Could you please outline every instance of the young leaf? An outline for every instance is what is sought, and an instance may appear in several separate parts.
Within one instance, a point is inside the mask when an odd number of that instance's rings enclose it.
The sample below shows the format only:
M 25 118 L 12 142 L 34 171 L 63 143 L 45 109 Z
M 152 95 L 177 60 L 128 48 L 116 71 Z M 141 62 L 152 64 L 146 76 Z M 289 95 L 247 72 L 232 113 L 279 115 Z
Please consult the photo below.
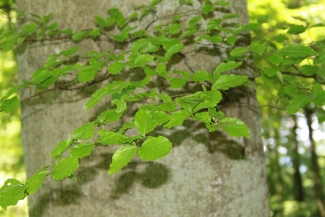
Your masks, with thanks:
M 172 46 L 171 46 L 167 51 L 165 55 L 165 60 L 169 60 L 172 55 L 179 52 L 184 48 L 184 44 L 176 44 Z
M 158 125 L 160 126 L 165 123 L 169 120 L 169 114 L 168 116 L 165 112 L 161 111 L 153 111 L 155 112 L 151 112 L 152 117 L 155 121 L 157 124 Z
M 245 47 L 241 47 L 233 49 L 230 53 L 230 56 L 234 57 L 241 56 L 247 52 L 249 50 Z
M 78 80 L 81 82 L 86 82 L 90 81 L 94 79 L 99 69 L 99 68 L 92 66 L 88 66 L 82 69 L 78 72 Z
M 192 76 L 192 80 L 195 82 L 201 82 L 205 81 L 210 80 L 211 76 L 212 78 L 211 74 L 203 70 L 199 70 L 195 72 Z
M 117 74 L 123 70 L 127 64 L 122 62 L 116 61 L 115 61 L 110 65 L 109 65 L 107 69 L 108 69 L 108 72 L 112 74 L 112 75 Z
M 306 105 L 307 103 L 311 102 L 312 99 L 313 98 L 308 95 L 298 95 L 291 99 L 288 106 L 287 106 L 286 110 L 288 114 L 294 114 L 299 111 L 299 109 Z
M 291 25 L 291 26 L 287 32 L 287 33 L 292 34 L 298 34 L 303 33 L 306 29 L 307 28 L 302 25 Z
M 191 112 L 184 110 L 179 111 L 175 112 L 169 116 L 170 119 L 167 124 L 164 125 L 164 127 L 170 128 L 181 125 L 184 121 L 185 120 L 189 117 L 190 117 L 191 113 Z
M 244 136 L 248 138 L 250 137 L 250 133 L 249 129 L 246 124 L 242 121 L 236 118 L 225 118 L 219 122 L 219 124 L 220 128 L 227 132 L 230 136 L 236 136 L 234 137 Z
M 175 78 L 171 80 L 170 83 L 170 87 L 173 88 L 180 88 L 184 86 L 187 82 L 189 80 L 185 79 L 179 78 Z
M 154 130 L 157 125 L 157 124 L 153 119 L 149 111 L 147 110 L 140 110 L 136 113 L 135 118 L 135 125 L 137 129 L 140 134 L 140 135 L 144 136 L 148 133 Z
M 278 54 L 271 54 L 268 56 L 268 60 L 273 64 L 277 66 L 278 66 L 282 63 L 283 59 L 283 56 L 282 56 Z
M 51 157 L 55 159 L 53 160 L 56 160 L 71 146 L 73 141 L 72 139 L 69 139 L 65 140 L 57 144 L 53 150 L 51 154 Z
M 117 172 L 129 163 L 136 153 L 138 149 L 138 147 L 134 145 L 126 145 L 115 151 L 112 158 L 112 163 L 110 164 L 110 168 L 108 171 L 109 175 L 111 175 Z
M 305 45 L 299 44 L 291 44 L 283 47 L 279 52 L 281 55 L 290 56 L 305 57 L 310 56 L 317 55 L 317 54 L 312 48 L 304 46 Z
M 34 22 L 32 22 L 32 23 L 24 25 L 22 28 L 22 29 L 25 34 L 29 34 L 34 32 L 36 31 L 38 27 L 36 23 Z
M 159 137 L 152 137 L 146 140 L 141 146 L 138 151 L 138 153 L 141 159 L 149 161 L 152 160 L 156 160 L 165 156 L 170 152 L 172 148 L 172 144 L 167 138 L 162 136 L 157 136 Z
M 75 146 L 70 150 L 70 153 L 73 157 L 78 158 L 82 158 L 90 155 L 93 150 L 95 147 L 96 146 L 92 143 L 88 143 L 90 142 L 86 143 L 82 143 Z
M 90 122 L 86 124 L 79 127 L 73 131 L 72 136 L 73 139 L 84 140 L 91 139 L 94 134 L 94 122 Z
M 246 76 L 242 76 L 231 74 L 229 75 L 225 75 L 221 76 L 214 84 L 213 83 L 212 90 L 226 90 L 231 87 L 233 87 L 241 85 L 246 81 L 247 81 L 248 77 Z
M 154 56 L 153 56 L 149 54 L 141 54 L 137 56 L 134 60 L 134 66 L 139 66 L 144 67 L 148 62 L 152 62 L 154 60 Z
M 256 43 L 256 42 L 252 44 L 249 46 L 249 49 L 250 51 L 258 54 L 261 55 L 263 54 L 266 48 L 264 44 Z
M 111 17 L 115 19 L 117 24 L 118 24 L 119 27 L 123 27 L 126 23 L 126 18 L 125 20 L 123 13 L 118 9 L 116 8 L 112 8 L 108 10 L 108 13 L 110 13 Z
M 53 179 L 58 180 L 62 180 L 66 177 L 68 177 L 70 176 L 78 169 L 79 165 L 78 158 L 76 158 L 72 156 L 71 156 L 67 158 L 63 158 L 54 166 L 54 170 L 52 171 L 52 175 Z
M 239 67 L 241 64 L 242 66 L 242 62 L 228 61 L 230 62 L 223 62 L 220 64 L 218 66 L 215 70 L 214 73 L 215 75 L 224 72 L 231 70 L 232 70 Z
M 19 180 L 15 179 L 7 179 L 4 184 L 0 189 L 0 206 L 5 210 L 7 210 L 7 207 L 11 205 L 16 205 L 20 199 L 21 201 L 25 196 L 25 191 L 27 188 L 27 186 L 22 184 Z
M 97 140 L 96 143 L 99 143 L 105 145 L 119 145 L 123 143 L 121 142 L 127 138 L 127 137 L 118 132 L 114 132 L 105 130 L 98 131 L 100 136 Z
M 17 96 L 15 96 L 11 98 L 4 101 L 5 102 L 0 103 L 0 111 L 2 111 L 8 113 L 9 113 L 14 110 L 18 108 L 20 104 L 20 102 Z
M 208 13 L 215 11 L 214 10 L 214 6 L 211 4 L 205 4 L 204 6 L 203 4 L 202 11 L 206 16 Z
M 48 170 L 49 166 L 45 166 L 39 170 L 32 176 L 28 179 L 26 183 L 27 188 L 26 192 L 30 195 L 36 192 L 37 190 L 42 184 L 44 180 L 49 174 Z
M 130 85 L 129 84 L 129 83 L 122 81 L 113 81 L 115 82 L 110 83 L 96 91 L 92 96 L 92 97 L 87 103 L 85 106 L 86 109 L 92 108 L 93 107 L 101 101 L 103 97 L 104 97 L 108 94 L 112 94 L 119 93 L 125 88 Z

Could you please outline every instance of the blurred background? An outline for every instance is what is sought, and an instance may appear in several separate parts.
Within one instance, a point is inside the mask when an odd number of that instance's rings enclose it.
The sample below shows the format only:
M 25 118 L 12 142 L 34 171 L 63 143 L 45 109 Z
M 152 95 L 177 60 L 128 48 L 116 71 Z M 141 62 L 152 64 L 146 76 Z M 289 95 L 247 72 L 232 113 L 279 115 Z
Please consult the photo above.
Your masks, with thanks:
M 317 204 L 324 207 L 325 163 L 325 119 L 325 113 L 308 107 L 301 112 L 294 115 L 288 115 L 285 111 L 287 101 L 286 97 L 281 98 L 279 91 L 283 87 L 280 82 L 262 76 L 257 81 L 258 87 L 257 92 L 260 105 L 263 137 L 270 198 L 270 216 L 275 217 L 321 217 Z M 263 33 L 267 38 L 277 37 L 287 31 L 286 26 L 293 24 L 307 26 L 311 24 L 321 23 L 325 24 L 325 0 L 248 0 L 248 4 L 252 22 L 263 21 Z M 21 149 L 19 111 L 12 114 L 0 113 L 0 187 L 7 178 L 15 177 L 23 182 L 25 178 L 22 147 Z M 14 50 L 9 52 L 0 52 L 0 96 L 4 95 L 10 86 L 16 81 L 17 67 Z M 0 33 L 14 27 L 16 21 L 15 0 L 0 0 Z M 314 46 L 325 46 L 325 28 L 314 28 L 294 38 L 286 39 L 295 42 L 308 44 L 317 41 Z M 9 207 L 7 212 L 0 210 L 0 216 L 7 217 L 27 217 L 27 201 L 23 200 L 15 207 Z M 255 65 L 261 66 L 263 62 L 255 61 Z M 304 79 L 304 83 L 313 82 L 313 80 Z M 302 79 L 298 77 L 296 82 Z

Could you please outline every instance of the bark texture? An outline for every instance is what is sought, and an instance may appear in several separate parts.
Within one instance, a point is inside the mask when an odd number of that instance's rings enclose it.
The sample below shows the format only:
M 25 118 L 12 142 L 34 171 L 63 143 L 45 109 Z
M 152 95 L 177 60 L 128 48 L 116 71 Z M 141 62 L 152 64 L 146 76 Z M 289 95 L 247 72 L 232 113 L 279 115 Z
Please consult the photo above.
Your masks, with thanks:
M 257 103 L 254 88 L 242 90 L 236 89 L 229 93 L 222 109 L 226 115 L 242 119 L 251 129 L 251 139 L 232 138 L 221 132 L 209 134 L 202 126 L 188 122 L 172 132 L 158 132 L 168 135 L 174 146 L 169 156 L 154 162 L 145 162 L 135 159 L 127 168 L 112 176 L 107 174 L 114 147 L 97 147 L 93 154 L 80 162 L 81 166 L 76 174 L 78 182 L 67 180 L 56 182 L 48 178 L 38 193 L 29 197 L 29 209 L 30 217 L 74 216 L 147 217 L 199 217 L 263 217 L 268 216 L 267 185 Z M 83 108 L 91 95 L 101 84 L 96 84 L 81 90 L 69 91 L 53 91 L 27 101 L 22 104 L 22 137 L 28 178 L 40 167 L 51 163 L 50 154 L 55 144 L 67 138 L 76 127 L 93 120 L 106 105 L 104 101 L 92 111 L 85 111 Z M 91 0 L 51 0 L 47 1 L 37 0 L 32 1 L 17 0 L 17 6 L 19 10 L 41 15 L 53 13 L 53 20 L 59 23 L 60 28 L 87 29 L 94 27 L 94 15 L 98 14 L 106 17 L 108 8 L 115 7 L 127 14 L 134 6 L 149 3 L 148 0 L 113 1 Z M 21 47 L 18 56 L 20 80 L 30 79 L 33 72 L 44 64 L 46 57 L 53 53 L 57 53 L 75 45 L 69 41 L 49 41 L 25 44 Z M 220 61 L 219 54 L 214 51 L 199 55 L 188 47 L 187 57 L 193 68 L 213 71 Z M 112 48 L 106 40 L 85 40 L 78 43 L 81 53 L 90 50 L 99 51 Z M 185 10 L 178 7 L 178 1 L 168 0 L 163 3 L 164 7 L 159 7 L 158 16 L 169 15 Z M 242 17 L 238 22 L 248 22 L 246 1 L 233 0 L 233 11 L 239 13 Z M 237 73 L 250 75 L 248 68 L 241 68 Z M 177 66 L 186 68 L 184 60 L 180 60 Z M 21 93 L 22 98 L 28 97 L 28 91 Z M 199 8 L 199 3 L 195 1 L 195 6 Z M 149 16 L 144 22 L 152 20 Z

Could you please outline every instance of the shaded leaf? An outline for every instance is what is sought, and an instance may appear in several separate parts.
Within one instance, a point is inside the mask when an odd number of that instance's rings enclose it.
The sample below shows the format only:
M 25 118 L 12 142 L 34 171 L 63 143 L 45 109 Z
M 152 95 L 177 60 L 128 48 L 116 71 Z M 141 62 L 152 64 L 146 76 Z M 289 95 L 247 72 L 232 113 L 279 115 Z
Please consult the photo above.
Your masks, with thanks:
M 246 81 L 247 81 L 248 77 L 246 76 L 242 76 L 231 74 L 229 75 L 225 75 L 221 76 L 214 84 L 213 83 L 212 90 L 226 90 L 231 87 L 233 87 L 241 85 Z
M 286 110 L 288 114 L 293 114 L 299 111 L 300 108 L 304 107 L 307 103 L 311 102 L 312 98 L 308 95 L 298 95 L 291 99 L 288 106 L 287 106 Z
M 224 62 L 220 63 L 216 69 L 215 68 L 214 74 L 219 74 L 223 72 L 229 71 L 234 69 L 237 68 L 242 65 L 242 62 L 228 61 L 230 62 Z

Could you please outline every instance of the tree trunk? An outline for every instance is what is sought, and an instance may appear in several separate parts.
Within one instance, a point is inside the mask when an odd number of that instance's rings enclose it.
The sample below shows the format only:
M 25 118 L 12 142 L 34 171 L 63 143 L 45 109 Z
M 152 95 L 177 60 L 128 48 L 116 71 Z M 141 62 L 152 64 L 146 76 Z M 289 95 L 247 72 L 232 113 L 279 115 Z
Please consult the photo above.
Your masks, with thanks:
M 38 193 L 29 197 L 29 209 L 30 217 L 73 216 L 90 216 L 133 217 L 137 216 L 152 217 L 178 216 L 183 217 L 191 216 L 250 217 L 264 217 L 269 215 L 267 189 L 263 150 L 257 103 L 254 88 L 239 92 L 233 92 L 223 111 L 229 116 L 237 117 L 244 121 L 251 130 L 251 139 L 233 138 L 220 132 L 210 134 L 199 125 L 188 122 L 181 128 L 172 132 L 168 137 L 173 143 L 173 150 L 168 156 L 154 162 L 144 162 L 136 159 L 125 169 L 110 177 L 107 173 L 114 148 L 98 146 L 91 156 L 81 160 L 80 167 L 75 175 L 79 182 L 68 180 L 57 182 L 48 178 Z M 49 156 L 55 144 L 69 137 L 75 128 L 95 118 L 100 112 L 95 109 L 86 112 L 83 108 L 90 96 L 101 84 L 96 84 L 80 90 L 68 91 L 53 91 L 23 102 L 22 107 L 22 136 L 27 174 L 28 177 L 41 167 L 52 162 Z M 150 0 L 114 1 L 93 0 L 65 1 L 17 0 L 18 10 L 41 15 L 53 14 L 53 21 L 58 22 L 61 29 L 70 27 L 75 30 L 94 28 L 94 15 L 99 14 L 106 18 L 108 8 L 116 7 L 128 15 L 135 5 L 150 4 Z M 33 72 L 44 64 L 47 56 L 73 46 L 73 42 L 58 40 L 23 44 L 20 48 L 18 56 L 19 70 L 19 80 L 30 79 Z M 192 51 L 186 54 L 193 68 L 213 71 L 220 61 L 217 55 L 199 55 Z M 101 51 L 113 47 L 108 42 L 101 40 L 96 41 L 88 39 L 78 43 L 80 55 L 91 50 Z M 163 2 L 164 7 L 158 7 L 158 16 L 180 12 L 177 1 L 169 0 Z M 234 0 L 232 9 L 241 15 L 241 22 L 248 22 L 246 1 Z M 249 70 L 241 68 L 239 73 L 249 75 Z M 29 92 L 21 93 L 22 98 L 28 97 Z M 98 108 L 104 109 L 105 101 Z M 143 21 L 150 21 L 151 17 Z
M 304 202 L 304 195 L 303 182 L 300 171 L 300 155 L 298 151 L 298 147 L 299 143 L 298 144 L 296 129 L 297 131 L 297 121 L 295 116 L 293 116 L 293 126 L 291 131 L 292 139 L 291 137 L 292 147 L 292 160 L 294 172 L 293 176 L 294 182 L 294 197 L 296 201 Z
M 310 149 L 311 157 L 311 164 L 312 170 L 314 177 L 314 192 L 318 211 L 321 217 L 325 217 L 325 211 L 323 195 L 323 189 L 321 176 L 318 161 L 318 155 L 317 157 L 315 142 L 313 138 L 312 119 L 313 111 L 314 110 L 305 108 L 305 113 L 307 121 L 307 124 L 309 132 Z

